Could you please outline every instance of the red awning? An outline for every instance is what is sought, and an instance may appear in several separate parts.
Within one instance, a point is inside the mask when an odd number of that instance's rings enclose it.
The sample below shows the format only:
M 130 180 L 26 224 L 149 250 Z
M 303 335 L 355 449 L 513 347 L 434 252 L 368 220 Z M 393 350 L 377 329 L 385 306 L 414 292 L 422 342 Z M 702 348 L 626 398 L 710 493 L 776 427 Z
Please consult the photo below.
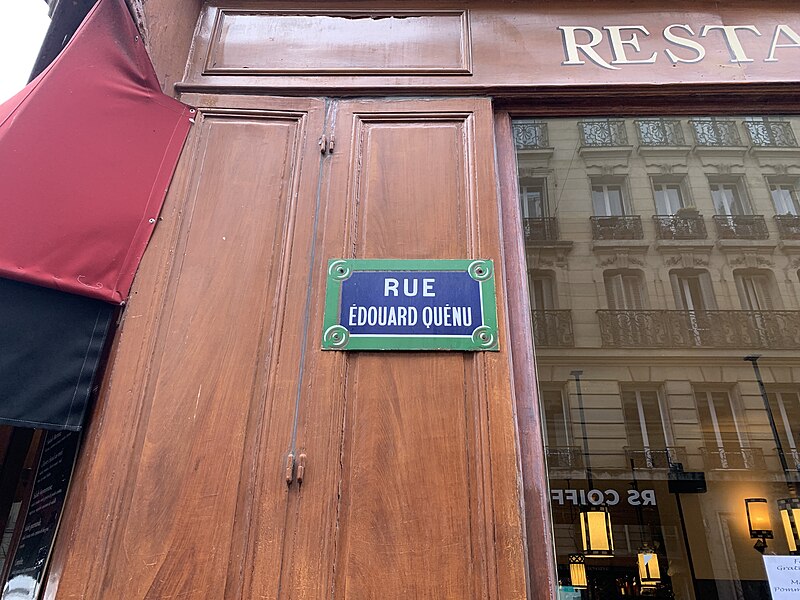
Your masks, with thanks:
M 132 280 L 155 224 L 193 116 L 190 108 L 163 94 L 139 33 L 123 0 L 100 0 L 58 58 L 21 92 L 0 107 L 0 276 L 120 304 L 128 296 Z

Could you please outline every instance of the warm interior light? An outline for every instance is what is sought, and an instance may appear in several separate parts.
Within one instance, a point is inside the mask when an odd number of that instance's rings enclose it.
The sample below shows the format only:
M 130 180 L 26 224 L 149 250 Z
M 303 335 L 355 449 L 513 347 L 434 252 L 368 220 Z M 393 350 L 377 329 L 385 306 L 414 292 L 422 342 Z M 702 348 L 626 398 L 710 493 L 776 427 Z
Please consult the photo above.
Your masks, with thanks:
M 640 582 L 643 587 L 649 587 L 654 586 L 660 581 L 660 571 L 658 557 L 654 550 L 644 547 L 638 551 L 638 565 Z
M 798 517 L 800 517 L 800 499 L 794 498 L 778 499 L 778 506 L 790 554 L 798 554 L 798 546 L 800 546 L 800 534 L 798 531 Z
M 768 505 L 766 498 L 746 498 L 745 503 L 750 537 L 754 539 L 773 539 L 773 532 L 771 528 Z
M 611 526 L 610 514 L 605 506 L 589 506 L 582 509 L 580 516 L 581 530 L 584 554 L 591 557 L 613 557 L 613 540 Z
M 571 583 L 573 588 L 586 589 L 587 587 L 587 579 L 584 556 L 580 554 L 570 554 L 568 558 L 569 562 Z

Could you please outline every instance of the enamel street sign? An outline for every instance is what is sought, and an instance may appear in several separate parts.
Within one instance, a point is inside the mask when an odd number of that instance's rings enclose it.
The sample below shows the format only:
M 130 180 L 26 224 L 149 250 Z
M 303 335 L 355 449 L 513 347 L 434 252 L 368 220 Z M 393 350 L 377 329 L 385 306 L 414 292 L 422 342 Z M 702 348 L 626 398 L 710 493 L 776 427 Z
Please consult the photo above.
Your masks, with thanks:
M 421 350 L 498 351 L 498 342 L 494 266 L 492 260 L 431 260 L 333 259 L 328 264 L 322 350 Z

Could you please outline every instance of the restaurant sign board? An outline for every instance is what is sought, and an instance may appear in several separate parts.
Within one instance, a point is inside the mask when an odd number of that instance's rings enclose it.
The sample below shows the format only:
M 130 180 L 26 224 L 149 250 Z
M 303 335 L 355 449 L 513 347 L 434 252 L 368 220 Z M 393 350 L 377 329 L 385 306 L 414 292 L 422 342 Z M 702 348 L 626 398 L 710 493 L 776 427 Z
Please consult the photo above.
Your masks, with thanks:
M 328 266 L 322 346 L 322 350 L 425 350 L 498 351 L 498 342 L 494 266 L 492 260 L 458 259 L 452 260 L 332 259 Z

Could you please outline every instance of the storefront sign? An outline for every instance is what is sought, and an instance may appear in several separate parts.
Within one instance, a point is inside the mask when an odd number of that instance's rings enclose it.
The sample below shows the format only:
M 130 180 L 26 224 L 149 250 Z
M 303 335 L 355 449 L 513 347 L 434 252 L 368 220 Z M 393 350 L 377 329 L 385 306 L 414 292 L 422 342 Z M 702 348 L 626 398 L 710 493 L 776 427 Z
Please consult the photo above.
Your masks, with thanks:
M 372 17 L 355 20 L 347 10 L 327 3 L 324 9 L 288 13 L 209 7 L 204 26 L 212 34 L 199 40 L 196 51 L 204 60 L 194 60 L 186 79 L 191 83 L 208 84 L 265 85 L 301 89 L 305 87 L 399 88 L 440 87 L 487 91 L 491 87 L 522 89 L 552 85 L 725 84 L 740 82 L 797 82 L 800 78 L 800 14 L 795 1 L 698 3 L 694 0 L 673 0 L 667 4 L 647 0 L 634 3 L 593 0 L 573 0 L 567 3 L 472 2 L 469 9 L 436 12 L 376 9 L 368 12 Z M 380 40 L 368 56 L 353 51 L 351 40 L 355 38 Z M 326 39 L 324 58 L 319 58 L 312 41 Z M 294 48 L 292 53 L 269 51 L 270 45 Z M 259 43 L 241 44 L 244 39 L 259 39 Z
M 601 28 L 590 26 L 558 26 L 562 33 L 565 55 L 562 65 L 585 65 L 587 60 L 605 69 L 618 70 L 627 65 L 653 64 L 660 60 L 667 61 L 673 65 L 698 63 L 706 57 L 706 43 L 715 36 L 719 38 L 715 43 L 723 42 L 729 53 L 730 64 L 752 63 L 757 60 L 767 63 L 783 60 L 796 62 L 800 57 L 800 35 L 789 24 L 778 24 L 769 32 L 770 42 L 766 50 L 762 45 L 757 48 L 747 42 L 765 35 L 755 24 L 731 25 L 698 25 L 694 27 L 688 24 L 672 23 L 653 34 L 644 24 L 628 25 L 606 25 Z M 610 59 L 605 59 L 597 49 L 607 49 Z
M 322 346 L 323 350 L 460 350 L 465 351 L 498 350 L 497 322 L 493 262 L 489 260 L 406 260 L 337 259 L 329 261 Z
M 603 505 L 614 506 L 622 502 L 626 502 L 632 506 L 656 506 L 656 500 L 655 490 L 650 489 L 639 490 L 633 489 L 619 491 L 612 489 L 593 489 L 589 490 L 579 489 L 551 489 L 551 497 L 554 504 L 563 505 L 565 504 L 579 506 L 591 505 L 598 506 Z
M 59 432 L 47 432 L 20 541 L 12 560 L 12 566 L 1 596 L 2 600 L 33 600 L 39 597 L 42 581 L 60 520 L 77 452 L 80 434 L 75 432 L 63 431 Z
M 769 585 L 772 600 L 796 600 L 800 595 L 800 556 L 779 556 L 765 555 L 763 557 Z

